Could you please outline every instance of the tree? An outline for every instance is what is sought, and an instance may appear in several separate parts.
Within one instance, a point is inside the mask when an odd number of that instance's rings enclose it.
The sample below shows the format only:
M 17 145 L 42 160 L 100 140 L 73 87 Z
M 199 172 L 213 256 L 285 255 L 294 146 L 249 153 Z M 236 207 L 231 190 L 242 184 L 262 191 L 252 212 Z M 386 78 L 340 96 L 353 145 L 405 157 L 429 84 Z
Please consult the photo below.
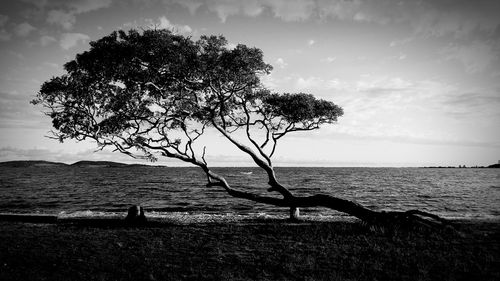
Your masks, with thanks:
M 65 64 L 66 74 L 51 79 L 43 84 L 33 103 L 43 105 L 52 120 L 54 137 L 62 141 L 69 139 L 83 140 L 88 139 L 96 141 L 99 149 L 109 147 L 133 157 L 154 161 L 159 157 L 175 158 L 202 168 L 207 178 L 207 186 L 222 187 L 229 195 L 262 203 L 290 208 L 290 216 L 297 219 L 299 207 L 325 207 L 349 214 L 369 223 L 404 222 L 436 223 L 445 221 L 437 216 L 416 210 L 404 212 L 380 212 L 368 209 L 354 202 L 322 194 L 310 196 L 296 196 L 279 182 L 273 169 L 272 158 L 281 139 L 290 133 L 315 130 L 326 124 L 334 124 L 343 113 L 342 108 L 331 102 L 319 99 L 307 93 L 272 93 L 261 84 L 259 77 L 270 73 L 272 66 L 263 62 L 263 54 L 261 49 L 238 45 L 233 49 L 228 49 L 226 39 L 221 36 L 203 36 L 196 41 L 168 30 L 146 30 L 142 32 L 132 30 L 127 33 L 121 30 L 90 43 L 90 50 L 77 55 L 75 59 Z M 207 147 L 198 145 L 200 138 L 210 129 L 219 133 L 266 172 L 268 180 L 268 191 L 280 196 L 264 196 L 233 188 L 225 178 L 212 170 L 205 158 Z

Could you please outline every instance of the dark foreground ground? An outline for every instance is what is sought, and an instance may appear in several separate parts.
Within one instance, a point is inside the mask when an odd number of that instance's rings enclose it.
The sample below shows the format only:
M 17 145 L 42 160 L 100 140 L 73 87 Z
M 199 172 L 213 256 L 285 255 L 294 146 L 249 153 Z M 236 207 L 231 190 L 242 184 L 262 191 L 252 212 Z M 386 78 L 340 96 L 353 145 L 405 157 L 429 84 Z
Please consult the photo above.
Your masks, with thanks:
M 402 231 L 398 234 L 385 234 L 374 232 L 355 222 L 305 222 L 293 224 L 281 221 L 259 221 L 178 225 L 173 224 L 151 225 L 144 227 L 106 226 L 97 224 L 65 223 L 33 223 L 0 221 L 0 280 L 500 280 L 500 222 L 488 223 L 461 223 L 462 236 L 451 234 L 420 232 L 416 234 Z

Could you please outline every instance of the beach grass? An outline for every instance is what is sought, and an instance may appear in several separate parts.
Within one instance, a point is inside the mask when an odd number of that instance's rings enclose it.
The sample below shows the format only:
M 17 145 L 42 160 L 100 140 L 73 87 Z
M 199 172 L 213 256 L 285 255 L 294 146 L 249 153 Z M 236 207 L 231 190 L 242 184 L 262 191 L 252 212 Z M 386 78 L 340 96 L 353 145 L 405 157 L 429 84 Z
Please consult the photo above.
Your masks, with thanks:
M 293 223 L 282 220 L 255 220 L 239 222 L 176 224 L 168 223 L 139 226 L 130 226 L 83 223 L 31 223 L 6 221 L 0 222 L 0 280 L 500 280 L 500 222 L 469 223 L 463 222 L 459 224 L 461 234 L 445 232 L 413 231 L 402 230 L 391 234 L 373 231 L 357 222 L 307 222 Z

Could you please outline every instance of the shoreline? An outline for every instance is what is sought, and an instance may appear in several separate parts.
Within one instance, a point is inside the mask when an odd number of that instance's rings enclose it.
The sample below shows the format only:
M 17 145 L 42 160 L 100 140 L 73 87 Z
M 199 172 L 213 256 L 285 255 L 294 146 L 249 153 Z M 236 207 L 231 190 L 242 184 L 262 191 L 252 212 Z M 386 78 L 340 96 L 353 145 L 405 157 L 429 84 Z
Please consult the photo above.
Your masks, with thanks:
M 146 215 L 148 224 L 158 225 L 165 224 L 185 224 L 208 223 L 233 223 L 253 221 L 270 222 L 288 221 L 288 217 L 284 215 L 250 214 L 242 214 L 244 215 L 225 213 L 227 214 L 199 213 L 175 212 L 158 215 L 154 213 Z M 0 222 L 52 223 L 53 224 L 76 223 L 86 223 L 90 224 L 95 223 L 103 224 L 108 222 L 116 225 L 121 223 L 125 224 L 126 212 L 95 215 L 90 216 L 78 212 L 74 215 L 70 213 L 58 214 L 26 213 L 10 213 L 0 212 Z M 303 223 L 338 222 L 359 222 L 357 218 L 345 215 L 334 216 L 322 215 L 302 215 L 299 221 Z M 483 223 L 500 224 L 500 217 L 492 217 L 490 218 L 444 218 L 452 224 L 479 224 Z

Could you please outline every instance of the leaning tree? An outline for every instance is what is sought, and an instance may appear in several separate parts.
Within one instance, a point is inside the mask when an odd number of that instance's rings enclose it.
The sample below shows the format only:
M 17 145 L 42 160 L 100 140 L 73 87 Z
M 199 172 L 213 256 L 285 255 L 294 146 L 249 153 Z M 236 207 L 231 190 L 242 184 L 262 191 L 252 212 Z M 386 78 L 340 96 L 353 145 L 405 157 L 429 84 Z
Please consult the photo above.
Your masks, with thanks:
M 198 41 L 166 30 L 146 30 L 142 32 L 132 30 L 128 32 L 118 31 L 90 43 L 90 50 L 77 55 L 75 59 L 65 64 L 66 74 L 51 79 L 43 84 L 33 103 L 42 105 L 52 120 L 55 129 L 52 134 L 62 142 L 67 139 L 94 140 L 100 149 L 111 147 L 120 152 L 136 158 L 142 158 L 154 161 L 159 157 L 175 158 L 201 168 L 206 175 L 207 185 L 223 188 L 229 195 L 262 203 L 289 208 L 291 218 L 297 218 L 299 207 L 324 207 L 349 214 L 368 223 L 388 223 L 412 221 L 426 224 L 444 222 L 437 216 L 416 210 L 401 212 L 383 212 L 371 210 L 354 202 L 323 194 L 308 196 L 296 196 L 279 181 L 274 171 L 272 159 L 279 141 L 290 133 L 317 130 L 322 125 L 335 123 L 343 113 L 342 108 L 331 102 L 319 99 L 304 93 L 272 93 L 261 84 L 260 77 L 270 73 L 272 66 L 263 62 L 263 52 L 259 49 L 239 44 L 234 48 L 228 48 L 226 39 L 221 36 L 202 36 Z M 249 156 L 257 166 L 264 170 L 268 181 L 267 190 L 273 194 L 266 196 L 235 188 L 222 176 L 211 169 L 205 157 L 208 147 L 199 144 L 201 137 L 209 131 L 216 131 L 243 153 Z

